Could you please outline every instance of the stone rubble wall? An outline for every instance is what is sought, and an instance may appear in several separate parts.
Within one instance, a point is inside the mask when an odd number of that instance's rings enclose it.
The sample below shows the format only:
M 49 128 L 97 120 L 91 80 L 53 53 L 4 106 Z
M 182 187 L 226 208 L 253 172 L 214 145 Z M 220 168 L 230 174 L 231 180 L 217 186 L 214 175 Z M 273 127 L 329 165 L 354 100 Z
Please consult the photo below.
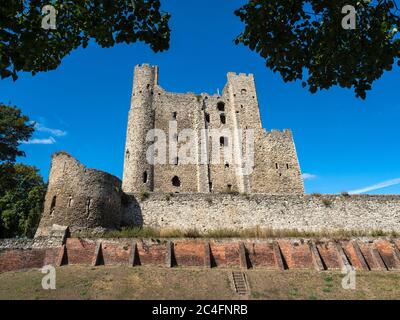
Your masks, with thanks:
M 328 195 L 282 196 L 258 194 L 167 194 L 152 193 L 143 201 L 140 195 L 130 195 L 131 201 L 131 206 L 127 205 L 125 215 L 130 215 L 137 224 L 159 228 L 168 228 L 184 230 L 193 229 L 204 231 L 224 228 L 238 230 L 258 227 L 279 230 L 295 229 L 303 231 L 371 230 L 381 230 L 387 232 L 400 232 L 400 196 L 364 195 Z

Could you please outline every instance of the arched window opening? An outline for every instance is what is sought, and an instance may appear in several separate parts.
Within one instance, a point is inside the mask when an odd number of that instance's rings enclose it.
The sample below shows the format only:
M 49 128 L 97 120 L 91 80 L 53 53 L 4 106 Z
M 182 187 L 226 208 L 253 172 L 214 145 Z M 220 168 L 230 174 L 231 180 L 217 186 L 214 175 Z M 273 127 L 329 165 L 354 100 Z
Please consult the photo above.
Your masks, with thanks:
M 70 195 L 68 202 L 68 207 L 72 207 L 73 203 L 73 199 Z
M 50 214 L 53 215 L 55 210 L 56 202 L 56 196 L 53 196 L 51 203 L 50 210 Z
M 223 102 L 219 102 L 218 101 L 217 106 L 218 111 L 222 111 L 221 112 L 225 111 L 225 103 Z
M 220 146 L 228 146 L 228 138 L 226 137 L 220 137 Z
M 248 92 L 247 91 L 246 89 L 241 89 L 241 94 L 244 95 Z
M 179 187 L 181 186 L 181 182 L 178 176 L 174 176 L 171 181 L 173 186 L 175 187 Z
M 226 124 L 226 118 L 225 114 L 220 114 L 220 120 L 222 124 Z
M 230 184 L 227 185 L 227 190 L 230 191 L 232 190 L 232 185 Z
M 143 174 L 143 183 L 147 183 L 148 179 L 148 174 L 146 170 Z

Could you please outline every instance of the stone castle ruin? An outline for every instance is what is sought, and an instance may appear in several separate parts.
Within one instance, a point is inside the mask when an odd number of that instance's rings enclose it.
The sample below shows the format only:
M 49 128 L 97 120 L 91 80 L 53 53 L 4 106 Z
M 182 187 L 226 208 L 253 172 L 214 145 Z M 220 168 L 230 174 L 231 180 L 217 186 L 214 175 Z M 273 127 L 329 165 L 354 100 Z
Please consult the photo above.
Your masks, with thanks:
M 47 236 L 55 225 L 68 226 L 71 231 L 116 229 L 126 226 L 148 226 L 163 228 L 196 229 L 200 231 L 225 228 L 239 229 L 256 227 L 278 229 L 298 229 L 303 231 L 373 229 L 389 231 L 400 231 L 400 197 L 394 196 L 305 195 L 301 173 L 291 131 L 267 131 L 262 128 L 256 91 L 253 75 L 228 73 L 227 82 L 221 95 L 195 94 L 191 93 L 181 94 L 167 92 L 158 83 L 158 67 L 144 64 L 135 67 L 131 105 L 128 122 L 122 183 L 118 178 L 104 172 L 86 168 L 70 155 L 62 151 L 53 155 L 44 210 L 36 236 Z
M 174 94 L 164 91 L 158 84 L 158 68 L 143 64 L 136 67 L 126 141 L 123 180 L 101 171 L 87 168 L 65 151 L 53 154 L 43 214 L 34 239 L 0 239 L 0 272 L 51 265 L 56 266 L 80 264 L 87 265 L 137 265 L 251 268 L 265 268 L 275 270 L 314 268 L 320 270 L 400 270 L 400 239 L 394 237 L 338 239 L 300 239 L 292 238 L 270 239 L 106 239 L 101 237 L 105 230 L 114 230 L 126 226 L 149 226 L 162 229 L 199 230 L 263 228 L 275 230 L 328 231 L 348 230 L 400 232 L 400 196 L 342 195 L 306 195 L 292 135 L 289 130 L 268 132 L 262 129 L 253 75 L 229 73 L 227 83 L 221 95 Z M 96 237 L 84 238 L 85 232 Z

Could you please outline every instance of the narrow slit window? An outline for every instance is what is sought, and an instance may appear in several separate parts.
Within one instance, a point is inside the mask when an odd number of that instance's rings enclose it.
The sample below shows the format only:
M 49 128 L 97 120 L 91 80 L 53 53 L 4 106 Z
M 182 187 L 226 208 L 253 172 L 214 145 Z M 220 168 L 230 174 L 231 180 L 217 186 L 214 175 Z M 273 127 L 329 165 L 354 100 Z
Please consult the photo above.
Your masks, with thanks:
M 53 196 L 50 208 L 50 213 L 52 216 L 55 210 L 56 202 L 56 196 Z
M 275 163 L 275 166 L 277 170 L 278 168 L 278 163 Z
M 143 183 L 147 183 L 148 179 L 148 174 L 146 170 L 143 174 Z
M 287 169 L 289 169 L 289 164 L 286 164 Z
M 222 124 L 226 124 L 226 118 L 225 114 L 221 114 L 220 116 L 220 120 Z
M 173 112 L 172 115 L 172 120 L 176 120 L 177 118 L 177 112 Z
M 69 197 L 68 203 L 68 207 L 72 207 L 73 203 L 73 198 L 71 197 Z
M 205 115 L 205 120 L 208 124 L 210 121 L 210 116 L 207 112 Z
M 87 198 L 86 203 L 86 214 L 89 216 L 91 204 L 92 202 L 91 198 Z

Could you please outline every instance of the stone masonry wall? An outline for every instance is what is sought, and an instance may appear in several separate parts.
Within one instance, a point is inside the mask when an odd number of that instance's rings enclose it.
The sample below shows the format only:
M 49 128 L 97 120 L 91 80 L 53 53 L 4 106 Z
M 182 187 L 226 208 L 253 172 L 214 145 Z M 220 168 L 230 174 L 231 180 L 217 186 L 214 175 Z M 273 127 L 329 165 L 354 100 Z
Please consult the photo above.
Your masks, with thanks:
M 369 196 L 365 195 L 355 196 L 329 195 L 316 196 L 308 195 L 303 196 L 293 195 L 282 196 L 259 194 L 247 195 L 243 194 L 180 194 L 170 195 L 153 193 L 146 201 L 139 201 L 139 196 L 130 195 L 132 205 L 126 208 L 128 215 L 134 215 L 133 220 L 147 226 L 160 228 L 195 229 L 202 231 L 225 228 L 234 229 L 241 229 L 257 227 L 278 229 L 295 229 L 307 231 L 330 230 L 379 230 L 400 232 L 400 196 Z
M 67 153 L 61 152 L 53 155 L 44 207 L 39 227 L 35 237 L 47 235 L 51 227 L 55 224 L 63 226 L 69 226 L 72 228 L 95 228 L 99 227 L 113 229 L 119 227 L 121 222 L 121 181 L 117 178 L 107 173 L 92 169 L 88 169 Z

